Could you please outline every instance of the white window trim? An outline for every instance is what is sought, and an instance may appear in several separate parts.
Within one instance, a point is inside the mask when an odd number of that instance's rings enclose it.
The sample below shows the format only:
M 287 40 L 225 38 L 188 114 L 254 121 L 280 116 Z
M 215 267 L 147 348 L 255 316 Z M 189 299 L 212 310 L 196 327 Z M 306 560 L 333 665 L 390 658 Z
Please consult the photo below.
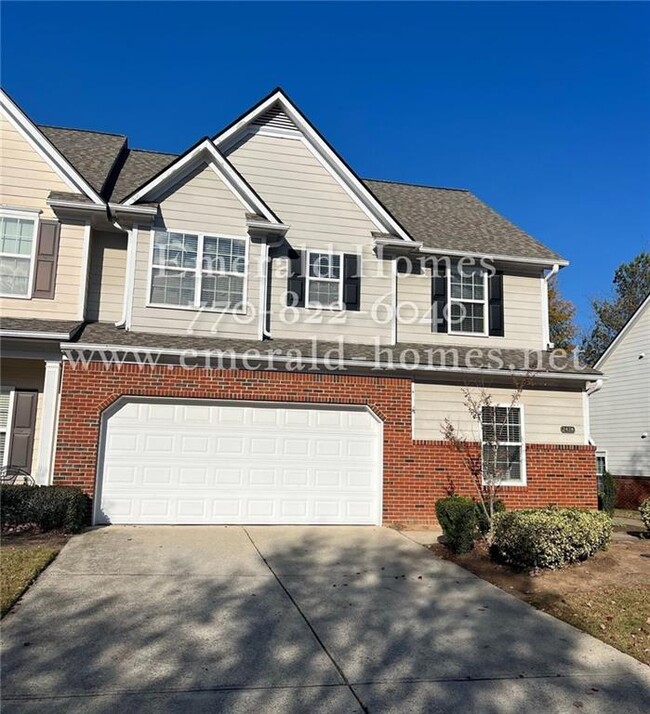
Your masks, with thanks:
M 40 211 L 18 210 L 4 208 L 0 208 L 0 217 L 5 217 L 29 220 L 34 222 L 34 231 L 32 243 L 32 251 L 29 257 L 30 261 L 30 266 L 28 278 L 27 294 L 21 295 L 0 292 L 0 297 L 9 299 L 28 300 L 32 300 L 34 281 L 36 260 L 40 218 Z M 0 255 L 10 257 L 16 257 L 24 259 L 28 256 L 6 253 L 0 253 Z
M 446 271 L 447 283 L 447 321 L 449 334 L 464 336 L 489 336 L 489 322 L 488 299 L 488 271 L 482 268 L 483 272 L 483 282 L 484 296 L 483 300 L 455 298 L 452 298 L 451 291 L 451 276 L 452 270 L 451 268 Z M 484 306 L 483 319 L 483 332 L 471 332 L 453 329 L 453 325 L 451 317 L 451 308 L 452 302 L 457 303 L 466 303 L 481 304 Z
M 604 459 L 604 467 L 605 465 L 604 472 L 608 472 L 608 454 L 607 450 L 603 450 L 597 449 L 595 453 L 596 463 L 599 457 Z
M 216 232 L 202 232 L 194 230 L 168 227 L 164 229 L 151 228 L 150 233 L 149 262 L 146 307 L 200 312 L 247 314 L 248 281 L 249 275 L 249 236 L 235 235 Z M 167 233 L 179 233 L 189 235 L 196 235 L 198 239 L 197 250 L 197 263 L 194 272 L 196 277 L 195 284 L 194 304 L 189 306 L 180 306 L 151 302 L 151 292 L 154 266 L 153 262 L 155 234 L 157 230 L 163 230 Z M 245 246 L 244 263 L 245 269 L 244 273 L 224 272 L 213 271 L 212 274 L 233 275 L 243 278 L 242 309 L 208 307 L 200 305 L 200 296 L 202 276 L 206 271 L 202 270 L 203 248 L 204 237 L 215 238 L 226 238 L 243 240 Z M 192 272 L 191 269 L 184 269 L 165 266 L 161 266 L 165 269 L 177 270 L 179 272 Z
M 490 407 L 497 408 L 518 409 L 520 416 L 520 430 L 521 442 L 499 442 L 499 446 L 519 446 L 521 455 L 520 468 L 520 479 L 516 480 L 508 479 L 501 479 L 499 482 L 499 487 L 523 487 L 527 486 L 526 452 L 525 429 L 525 417 L 523 404 L 510 404 L 498 403 L 489 405 Z M 483 448 L 486 443 L 483 437 L 483 423 L 481 420 L 481 460 L 483 457 Z M 490 482 L 482 478 L 483 485 L 488 485 Z
M 315 249 L 316 250 L 307 250 L 305 273 L 306 284 L 305 289 L 305 307 L 310 309 L 323 310 L 340 311 L 344 310 L 343 295 L 344 269 L 344 253 L 336 251 L 327 251 Z M 336 305 L 322 305 L 310 304 L 310 281 L 338 283 L 338 300 Z M 310 276 L 310 264 L 312 255 L 325 255 L 330 257 L 339 256 L 339 278 L 319 278 Z
M 3 467 L 7 465 L 11 435 L 13 426 L 13 420 L 15 401 L 15 386 L 1 385 L 0 390 L 9 392 L 9 400 L 7 422 L 5 430 L 5 449 L 0 467 Z

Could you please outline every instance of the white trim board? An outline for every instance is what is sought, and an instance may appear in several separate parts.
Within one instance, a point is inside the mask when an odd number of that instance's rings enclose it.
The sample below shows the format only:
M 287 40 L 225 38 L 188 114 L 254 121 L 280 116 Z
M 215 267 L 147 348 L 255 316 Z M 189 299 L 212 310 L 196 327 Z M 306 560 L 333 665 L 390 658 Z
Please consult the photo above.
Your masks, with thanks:
M 104 205 L 105 203 L 92 187 L 54 146 L 8 95 L 0 88 L 0 106 L 8 120 L 14 127 L 57 174 L 74 192 L 82 193 L 92 200 L 94 204 Z
M 413 242 L 412 237 L 403 229 L 399 223 L 383 206 L 314 128 L 308 120 L 279 88 L 247 113 L 242 118 L 213 138 L 214 144 L 226 154 L 233 148 L 251 123 L 277 102 L 286 114 L 301 131 L 308 147 L 327 167 L 346 192 L 352 192 L 364 205 L 371 215 L 376 225 L 384 232 L 399 235 L 404 241 Z

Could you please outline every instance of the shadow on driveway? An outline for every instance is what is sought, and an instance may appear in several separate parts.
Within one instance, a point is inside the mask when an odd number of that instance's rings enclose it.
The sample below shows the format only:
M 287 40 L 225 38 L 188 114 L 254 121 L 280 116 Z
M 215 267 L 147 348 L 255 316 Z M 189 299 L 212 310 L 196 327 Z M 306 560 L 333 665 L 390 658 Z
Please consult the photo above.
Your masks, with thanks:
M 338 527 L 106 527 L 75 537 L 3 624 L 2 712 L 283 712 L 478 712 L 482 714 L 518 712 L 646 712 L 650 691 L 649 669 L 631 658 L 530 607 L 389 529 Z

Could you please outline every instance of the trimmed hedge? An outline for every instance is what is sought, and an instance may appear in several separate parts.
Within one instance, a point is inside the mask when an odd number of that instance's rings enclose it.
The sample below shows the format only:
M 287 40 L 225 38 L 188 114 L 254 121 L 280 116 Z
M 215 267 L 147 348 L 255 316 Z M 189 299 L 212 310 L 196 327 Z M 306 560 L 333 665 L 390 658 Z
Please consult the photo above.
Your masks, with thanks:
M 641 504 L 638 509 L 642 520 L 647 530 L 650 530 L 650 498 L 646 498 Z
M 33 524 L 45 531 L 59 529 L 74 533 L 81 531 L 89 523 L 90 509 L 90 500 L 79 488 L 63 486 L 45 486 L 1 485 L 0 490 L 0 518 L 3 526 L 13 526 Z
M 476 503 L 468 497 L 453 495 L 436 501 L 436 516 L 446 538 L 447 544 L 453 552 L 460 554 L 468 552 L 472 550 L 477 531 Z
M 602 483 L 601 490 L 598 494 L 599 504 L 600 509 L 606 513 L 611 517 L 613 517 L 615 508 L 616 496 L 616 485 L 613 476 L 606 470 L 602 478 Z
M 507 512 L 498 514 L 495 518 L 495 530 L 492 554 L 495 559 L 521 569 L 552 569 L 590 558 L 600 549 L 606 549 L 611 537 L 612 525 L 610 517 L 604 512 L 583 510 L 572 508 L 542 508 Z

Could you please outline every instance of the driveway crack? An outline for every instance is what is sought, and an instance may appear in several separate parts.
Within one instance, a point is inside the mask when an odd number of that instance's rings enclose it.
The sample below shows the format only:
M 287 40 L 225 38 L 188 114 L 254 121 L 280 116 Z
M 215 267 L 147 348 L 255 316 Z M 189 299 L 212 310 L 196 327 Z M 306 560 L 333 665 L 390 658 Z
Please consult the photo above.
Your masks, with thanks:
M 243 530 L 258 554 L 303 620 L 309 629 L 319 645 L 336 670 L 345 685 L 354 697 L 365 714 L 369 714 L 369 710 L 362 700 L 345 674 L 343 670 L 334 657 L 330 652 L 307 616 L 286 586 L 262 553 L 248 531 L 244 526 Z

